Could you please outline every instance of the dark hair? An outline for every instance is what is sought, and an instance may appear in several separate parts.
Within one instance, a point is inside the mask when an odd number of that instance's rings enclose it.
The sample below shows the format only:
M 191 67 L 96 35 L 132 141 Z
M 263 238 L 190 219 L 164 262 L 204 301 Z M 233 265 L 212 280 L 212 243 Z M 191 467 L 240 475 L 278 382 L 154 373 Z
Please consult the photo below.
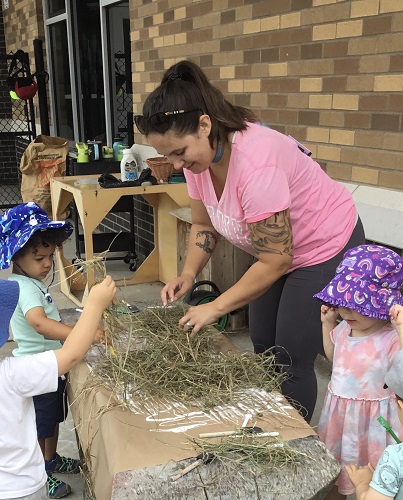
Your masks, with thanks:
M 14 254 L 12 260 L 16 259 L 17 260 L 22 257 L 30 250 L 36 253 L 39 246 L 48 247 L 51 245 L 55 245 L 57 247 L 61 247 L 63 243 L 69 236 L 68 232 L 66 227 L 61 227 L 59 228 L 50 228 L 43 231 L 38 231 L 34 232 L 25 245 Z
M 215 140 L 225 143 L 229 132 L 246 129 L 246 122 L 254 122 L 258 120 L 253 112 L 249 109 L 231 104 L 224 96 L 220 90 L 212 85 L 200 67 L 191 61 L 185 60 L 177 63 L 167 70 L 163 77 L 159 86 L 149 94 L 144 103 L 143 110 L 143 115 L 146 120 L 157 113 L 182 110 L 187 112 L 167 116 L 162 123 L 154 124 L 148 123 L 145 131 L 145 135 L 152 133 L 165 134 L 169 129 L 178 135 L 193 134 L 197 132 L 199 124 L 199 119 L 202 114 L 206 114 L 210 117 L 212 126 L 209 138 L 210 145 L 213 146 Z

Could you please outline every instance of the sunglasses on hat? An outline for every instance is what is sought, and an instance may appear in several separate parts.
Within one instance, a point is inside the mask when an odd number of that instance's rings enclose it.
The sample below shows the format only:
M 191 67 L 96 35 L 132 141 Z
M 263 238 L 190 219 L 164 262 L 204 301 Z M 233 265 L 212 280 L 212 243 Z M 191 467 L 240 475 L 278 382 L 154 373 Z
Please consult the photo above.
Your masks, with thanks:
M 201 109 L 197 109 L 187 110 L 181 109 L 179 110 L 162 112 L 158 112 L 153 114 L 148 118 L 143 115 L 134 115 L 134 122 L 137 128 L 142 135 L 147 135 L 151 131 L 158 132 L 161 128 L 161 132 L 165 132 L 170 127 L 166 127 L 172 124 L 174 118 L 180 115 L 197 112 L 201 112 Z

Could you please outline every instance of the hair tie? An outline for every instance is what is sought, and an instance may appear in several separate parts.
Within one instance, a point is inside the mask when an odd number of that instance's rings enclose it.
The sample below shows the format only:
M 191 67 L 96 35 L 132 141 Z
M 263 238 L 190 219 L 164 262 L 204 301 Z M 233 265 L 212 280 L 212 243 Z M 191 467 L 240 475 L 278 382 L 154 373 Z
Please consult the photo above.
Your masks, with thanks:
M 215 156 L 212 161 L 212 163 L 218 163 L 222 158 L 224 150 L 223 151 L 223 146 L 221 142 L 222 141 L 218 141 L 217 146 L 217 148 Z
M 167 80 L 172 80 L 172 81 L 177 79 L 181 79 L 181 75 L 177 72 L 172 72 L 168 75 L 167 76 Z

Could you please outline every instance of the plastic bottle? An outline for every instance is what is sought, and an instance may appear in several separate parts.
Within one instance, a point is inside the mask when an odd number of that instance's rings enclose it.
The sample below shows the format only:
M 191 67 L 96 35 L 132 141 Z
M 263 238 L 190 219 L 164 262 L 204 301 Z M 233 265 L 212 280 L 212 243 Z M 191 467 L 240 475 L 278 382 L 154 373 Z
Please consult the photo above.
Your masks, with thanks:
M 118 136 L 114 138 L 113 147 L 112 145 L 113 151 L 113 155 L 115 160 L 118 161 L 119 159 L 119 154 L 121 150 L 120 150 L 119 146 L 125 145 L 124 141 L 122 140 L 120 136 Z
M 129 148 L 122 151 L 123 155 L 120 165 L 121 177 L 122 182 L 128 181 L 132 181 L 137 180 L 138 176 L 138 166 L 134 156 Z

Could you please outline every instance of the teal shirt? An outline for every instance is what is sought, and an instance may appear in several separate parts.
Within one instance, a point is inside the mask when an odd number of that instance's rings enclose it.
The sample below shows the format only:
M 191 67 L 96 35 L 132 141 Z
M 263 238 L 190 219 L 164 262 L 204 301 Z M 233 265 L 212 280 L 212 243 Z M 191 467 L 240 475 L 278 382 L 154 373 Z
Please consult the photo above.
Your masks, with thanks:
M 18 281 L 20 288 L 20 294 L 18 304 L 14 312 L 10 323 L 14 339 L 18 346 L 13 351 L 13 356 L 21 356 L 35 354 L 51 350 L 56 350 L 61 348 L 61 342 L 57 340 L 51 340 L 38 333 L 29 324 L 25 316 L 28 311 L 33 308 L 38 306 L 43 308 L 47 317 L 56 321 L 60 322 L 60 316 L 57 308 L 54 302 L 50 303 L 45 299 L 44 294 L 46 291 L 41 281 L 29 278 L 25 276 L 19 275 L 12 273 L 8 279 Z
M 401 444 L 391 445 L 386 448 L 378 462 L 370 485 L 376 491 L 386 496 L 399 500 L 403 500 L 403 443 Z

